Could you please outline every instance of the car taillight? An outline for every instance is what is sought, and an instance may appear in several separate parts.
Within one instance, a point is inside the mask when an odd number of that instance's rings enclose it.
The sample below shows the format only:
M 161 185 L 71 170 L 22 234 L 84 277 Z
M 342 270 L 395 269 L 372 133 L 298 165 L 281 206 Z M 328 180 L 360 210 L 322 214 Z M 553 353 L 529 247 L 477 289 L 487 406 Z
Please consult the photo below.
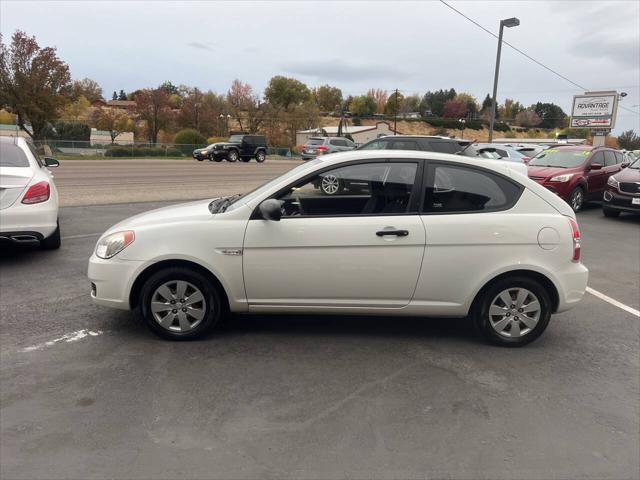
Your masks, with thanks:
M 317 147 L 317 149 L 319 152 L 324 152 L 328 151 L 328 147 L 324 146 L 321 146 Z
M 33 204 L 40 203 L 44 202 L 48 200 L 50 196 L 50 184 L 46 181 L 41 181 L 29 187 L 22 200 L 22 204 Z
M 522 158 L 523 162 L 528 163 L 530 159 L 530 157 L 524 156 Z
M 579 262 L 581 255 L 581 237 L 579 228 L 577 223 L 573 218 L 568 218 L 571 227 L 573 243 L 573 253 L 572 262 Z

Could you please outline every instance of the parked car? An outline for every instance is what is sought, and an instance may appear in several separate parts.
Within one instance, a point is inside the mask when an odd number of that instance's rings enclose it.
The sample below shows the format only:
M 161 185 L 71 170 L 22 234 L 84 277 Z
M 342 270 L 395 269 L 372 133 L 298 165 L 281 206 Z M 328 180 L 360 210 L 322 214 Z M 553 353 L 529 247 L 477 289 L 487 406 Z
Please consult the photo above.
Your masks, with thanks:
M 232 135 L 227 142 L 220 142 L 210 145 L 204 149 L 198 149 L 193 151 L 193 157 L 200 161 L 205 158 L 209 158 L 209 160 L 219 162 L 223 160 L 234 162 L 240 160 L 244 162 L 248 162 L 253 158 L 260 163 L 266 161 L 267 149 L 266 137 L 259 135 L 237 134 L 239 135 Z
M 529 157 L 528 157 L 516 149 L 512 147 L 500 144 L 484 143 L 480 143 L 478 144 L 474 144 L 480 152 L 495 152 L 498 158 L 508 161 L 512 161 L 522 163 L 526 163 L 529 161 Z
M 515 148 L 527 157 L 532 158 L 536 156 L 539 153 L 550 147 L 546 145 L 518 144 L 516 145 L 510 145 Z
M 100 236 L 88 267 L 94 303 L 122 309 L 137 308 L 148 327 L 163 338 L 179 340 L 201 337 L 230 312 L 343 314 L 471 317 L 489 341 L 506 346 L 520 346 L 530 342 L 544 332 L 552 313 L 568 310 L 580 301 L 587 286 L 588 271 L 580 262 L 580 235 L 574 212 L 562 199 L 518 172 L 521 164 L 418 151 L 354 151 L 324 156 L 302 164 L 246 194 L 167 207 L 124 220 Z M 331 174 L 344 179 L 346 169 L 351 181 L 368 185 L 366 191 L 335 197 L 324 195 L 315 188 L 318 178 Z
M 609 177 L 618 172 L 626 165 L 624 157 L 621 152 L 609 148 L 584 145 L 577 146 L 560 146 L 547 149 L 529 161 L 528 166 L 529 177 L 547 188 L 569 203 L 575 212 L 579 211 L 585 202 L 601 199 Z
M 619 216 L 621 212 L 640 213 L 640 159 L 638 159 L 622 171 L 609 177 L 603 196 L 603 214 L 607 217 L 615 217 Z
M 464 150 L 464 153 L 469 156 L 477 156 L 475 150 L 464 149 L 473 142 L 453 138 L 438 136 L 410 135 L 395 135 L 389 136 L 381 137 L 359 146 L 357 150 L 413 150 L 455 154 Z
M 60 162 L 47 156 L 41 159 L 34 145 L 21 137 L 0 137 L 0 242 L 24 245 L 38 245 L 43 249 L 58 249 L 61 244 L 60 228 L 58 218 L 58 193 L 49 168 L 58 167 Z
M 302 159 L 306 161 L 310 160 L 322 155 L 352 150 L 356 148 L 355 143 L 344 137 L 310 137 L 304 146 L 301 152 Z

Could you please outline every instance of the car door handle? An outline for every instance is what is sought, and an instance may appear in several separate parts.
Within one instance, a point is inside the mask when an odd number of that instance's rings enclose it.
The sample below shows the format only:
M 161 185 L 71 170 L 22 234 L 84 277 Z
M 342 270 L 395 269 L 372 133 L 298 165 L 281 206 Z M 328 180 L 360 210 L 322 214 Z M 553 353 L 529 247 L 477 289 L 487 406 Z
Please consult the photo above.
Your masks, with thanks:
M 376 235 L 381 237 L 383 236 L 392 235 L 401 237 L 408 236 L 409 232 L 408 230 L 382 230 L 376 232 Z

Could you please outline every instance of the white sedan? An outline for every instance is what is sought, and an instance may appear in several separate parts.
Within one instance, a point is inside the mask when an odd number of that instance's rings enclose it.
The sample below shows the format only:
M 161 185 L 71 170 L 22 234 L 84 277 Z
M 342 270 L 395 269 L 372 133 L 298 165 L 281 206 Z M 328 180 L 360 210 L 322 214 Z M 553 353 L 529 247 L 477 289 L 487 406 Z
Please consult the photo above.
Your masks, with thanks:
M 189 339 L 202 336 L 230 312 L 265 313 L 306 313 L 461 317 L 470 315 L 489 342 L 516 347 L 536 339 L 546 328 L 552 313 L 564 311 L 579 303 L 587 286 L 588 270 L 580 263 L 580 235 L 573 211 L 565 202 L 521 173 L 522 164 L 427 152 L 367 150 L 328 155 L 299 166 L 244 195 L 170 206 L 132 217 L 112 227 L 99 240 L 88 267 L 93 299 L 98 304 L 124 309 L 138 308 L 150 330 L 168 339 Z
M 61 243 L 58 219 L 58 193 L 49 168 L 60 166 L 58 161 L 48 157 L 41 159 L 34 146 L 23 138 L 17 137 L 0 137 L 0 242 L 24 245 L 38 245 L 44 249 L 58 249 Z

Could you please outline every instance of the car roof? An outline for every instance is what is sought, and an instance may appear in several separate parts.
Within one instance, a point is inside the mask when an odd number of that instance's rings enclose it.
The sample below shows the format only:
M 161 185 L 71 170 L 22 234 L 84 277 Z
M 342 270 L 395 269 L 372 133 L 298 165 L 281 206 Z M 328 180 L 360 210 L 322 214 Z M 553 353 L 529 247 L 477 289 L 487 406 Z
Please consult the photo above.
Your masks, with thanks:
M 442 136 L 418 135 L 388 135 L 374 140 L 388 139 L 397 138 L 404 138 L 427 139 L 435 139 L 448 141 L 455 142 L 460 142 L 471 143 L 467 140 Z

